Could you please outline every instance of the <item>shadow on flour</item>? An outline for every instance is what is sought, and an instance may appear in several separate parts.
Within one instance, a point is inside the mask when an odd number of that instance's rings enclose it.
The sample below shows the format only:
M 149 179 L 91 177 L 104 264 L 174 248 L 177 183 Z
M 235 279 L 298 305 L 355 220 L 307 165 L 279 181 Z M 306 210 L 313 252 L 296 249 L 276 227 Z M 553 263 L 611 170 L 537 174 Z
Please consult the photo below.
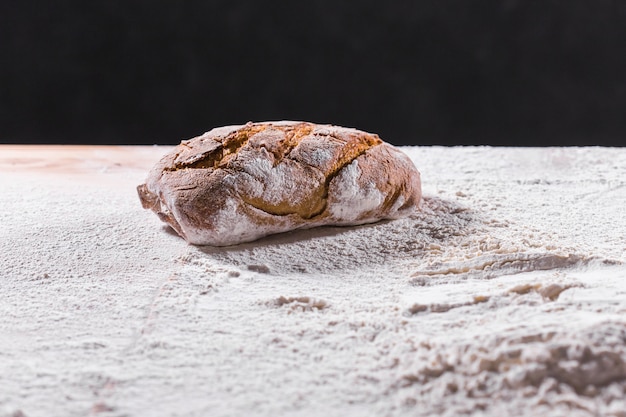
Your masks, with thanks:
M 251 266 L 264 266 L 264 272 L 274 274 L 305 273 L 338 274 L 372 271 L 389 273 L 394 276 L 407 278 L 416 285 L 474 277 L 491 278 L 503 275 L 529 271 L 569 267 L 590 261 L 586 257 L 558 247 L 552 238 L 538 235 L 537 231 L 530 232 L 505 220 L 488 218 L 481 212 L 473 208 L 462 206 L 458 202 L 433 196 L 425 196 L 420 211 L 408 218 L 350 227 L 323 227 L 295 231 L 271 236 L 252 242 L 229 247 L 197 247 L 200 256 L 206 256 L 215 261 L 245 269 Z

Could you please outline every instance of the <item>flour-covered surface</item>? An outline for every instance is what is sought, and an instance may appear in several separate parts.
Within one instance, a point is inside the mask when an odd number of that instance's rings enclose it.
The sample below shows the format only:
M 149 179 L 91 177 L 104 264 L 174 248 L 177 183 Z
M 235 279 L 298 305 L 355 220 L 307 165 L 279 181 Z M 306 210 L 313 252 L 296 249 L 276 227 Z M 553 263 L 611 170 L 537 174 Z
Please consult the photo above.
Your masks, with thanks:
M 144 180 L 148 170 L 169 147 L 51 147 L 0 146 L 0 417 L 75 416 L 292 416 L 626 416 L 626 149 L 582 148 L 515 149 L 505 148 L 404 148 L 421 172 L 425 197 L 421 211 L 410 218 L 351 228 L 321 228 L 278 235 L 255 242 L 227 248 L 193 247 L 166 229 L 155 216 L 141 208 L 134 188 Z

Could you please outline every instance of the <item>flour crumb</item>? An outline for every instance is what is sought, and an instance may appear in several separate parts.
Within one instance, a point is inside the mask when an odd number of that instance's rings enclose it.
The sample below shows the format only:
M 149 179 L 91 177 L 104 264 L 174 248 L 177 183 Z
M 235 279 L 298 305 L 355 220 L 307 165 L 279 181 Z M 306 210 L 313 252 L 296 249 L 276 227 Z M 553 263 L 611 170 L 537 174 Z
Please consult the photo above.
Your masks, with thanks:
M 265 274 L 269 274 L 270 270 L 268 266 L 263 264 L 250 264 L 252 265 L 247 265 L 247 269 L 250 271 Z
M 273 301 L 273 305 L 280 307 L 287 306 L 293 311 L 304 311 L 323 310 L 327 308 L 328 306 L 327 302 L 324 300 L 311 297 L 307 296 L 295 297 L 290 297 L 280 296 Z

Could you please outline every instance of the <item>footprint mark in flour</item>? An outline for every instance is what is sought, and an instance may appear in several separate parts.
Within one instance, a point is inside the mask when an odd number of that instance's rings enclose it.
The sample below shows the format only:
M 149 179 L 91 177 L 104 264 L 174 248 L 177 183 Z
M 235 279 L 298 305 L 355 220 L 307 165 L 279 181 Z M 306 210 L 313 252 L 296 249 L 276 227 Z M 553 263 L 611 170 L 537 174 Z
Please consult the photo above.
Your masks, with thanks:
M 500 294 L 491 295 L 476 295 L 470 300 L 465 302 L 447 303 L 434 303 L 430 304 L 414 303 L 404 311 L 406 316 L 413 316 L 425 313 L 445 313 L 451 310 L 464 307 L 470 307 L 489 302 L 497 303 L 505 299 L 512 297 L 527 296 L 535 294 L 540 295 L 544 302 L 555 302 L 563 292 L 572 288 L 578 288 L 583 286 L 579 283 L 560 284 L 558 283 L 547 284 L 537 283 L 525 283 L 513 287 Z
M 500 276 L 535 271 L 543 271 L 570 267 L 587 264 L 593 260 L 581 255 L 571 254 L 537 253 L 514 252 L 505 254 L 495 253 L 478 256 L 474 258 L 454 260 L 447 262 L 434 262 L 426 266 L 426 268 L 415 271 L 411 274 L 410 282 L 415 285 L 425 285 L 434 278 L 470 278 L 479 277 L 485 279 L 494 278 Z

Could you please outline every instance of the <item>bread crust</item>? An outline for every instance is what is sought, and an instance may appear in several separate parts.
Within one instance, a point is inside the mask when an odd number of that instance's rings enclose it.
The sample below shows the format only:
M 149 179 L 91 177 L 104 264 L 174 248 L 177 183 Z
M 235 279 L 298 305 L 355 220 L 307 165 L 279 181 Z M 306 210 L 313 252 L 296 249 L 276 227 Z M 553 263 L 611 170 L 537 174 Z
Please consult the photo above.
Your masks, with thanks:
M 217 128 L 195 138 L 183 142 L 159 161 L 149 173 L 146 183 L 137 187 L 139 197 L 144 208 L 152 210 L 189 243 L 197 245 L 227 246 L 254 240 L 264 236 L 296 229 L 328 225 L 355 225 L 408 216 L 419 206 L 421 199 L 420 174 L 410 159 L 395 147 L 382 141 L 377 135 L 338 126 L 283 121 L 257 123 Z

